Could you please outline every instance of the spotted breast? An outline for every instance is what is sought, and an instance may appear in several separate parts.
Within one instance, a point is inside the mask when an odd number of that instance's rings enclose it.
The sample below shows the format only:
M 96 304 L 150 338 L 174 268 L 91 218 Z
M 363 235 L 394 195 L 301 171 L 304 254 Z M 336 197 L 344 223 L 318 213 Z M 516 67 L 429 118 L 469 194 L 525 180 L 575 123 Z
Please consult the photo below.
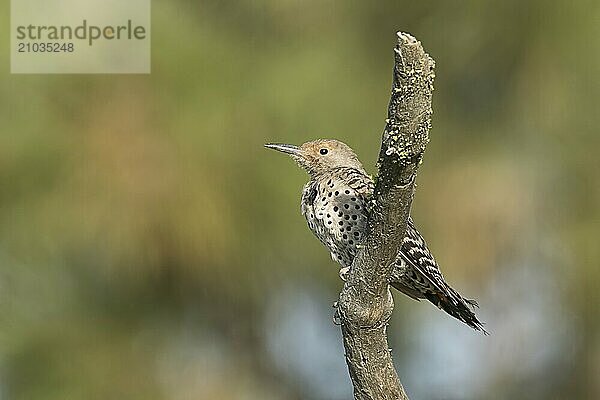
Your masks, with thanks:
M 311 181 L 304 187 L 301 204 L 302 213 L 305 217 L 311 230 L 317 237 L 330 251 L 332 259 L 342 265 L 341 275 L 347 272 L 356 254 L 358 245 L 366 232 L 368 218 L 367 205 L 367 197 L 372 191 L 373 184 L 370 178 L 362 172 L 355 169 L 340 167 L 332 170 Z

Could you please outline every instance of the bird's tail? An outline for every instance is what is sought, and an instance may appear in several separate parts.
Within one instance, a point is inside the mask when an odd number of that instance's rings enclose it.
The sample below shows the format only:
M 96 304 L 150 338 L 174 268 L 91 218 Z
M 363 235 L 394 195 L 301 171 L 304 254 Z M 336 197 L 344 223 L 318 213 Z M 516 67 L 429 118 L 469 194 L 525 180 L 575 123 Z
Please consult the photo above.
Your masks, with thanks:
M 462 297 L 459 293 L 448 285 L 447 284 L 443 291 L 444 292 L 429 292 L 425 294 L 425 297 L 432 303 L 450 315 L 468 325 L 474 329 L 482 332 L 486 335 L 490 334 L 483 327 L 484 324 L 479 320 L 473 311 L 478 305 L 476 301 Z

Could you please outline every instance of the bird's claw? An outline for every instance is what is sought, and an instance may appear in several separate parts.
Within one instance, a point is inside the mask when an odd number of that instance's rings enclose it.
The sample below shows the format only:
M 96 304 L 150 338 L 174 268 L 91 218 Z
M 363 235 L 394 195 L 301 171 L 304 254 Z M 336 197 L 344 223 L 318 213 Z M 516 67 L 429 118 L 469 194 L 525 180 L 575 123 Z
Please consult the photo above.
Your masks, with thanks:
M 346 278 L 348 273 L 349 273 L 350 269 L 350 267 L 344 267 L 339 270 L 339 275 L 341 279 L 345 282 L 346 282 Z
M 335 309 L 334 314 L 332 318 L 333 323 L 338 326 L 342 325 L 341 317 L 339 311 L 339 304 L 337 301 L 333 303 L 332 307 Z

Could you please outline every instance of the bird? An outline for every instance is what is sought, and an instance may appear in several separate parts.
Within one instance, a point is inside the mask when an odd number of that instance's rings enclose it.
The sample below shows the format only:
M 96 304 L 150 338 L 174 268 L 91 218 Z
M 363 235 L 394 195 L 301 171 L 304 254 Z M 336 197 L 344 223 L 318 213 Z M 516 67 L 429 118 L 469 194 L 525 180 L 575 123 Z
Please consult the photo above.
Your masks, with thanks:
M 333 139 L 317 139 L 305 143 L 300 146 L 280 143 L 267 143 L 264 147 L 290 155 L 309 175 L 310 179 L 303 187 L 301 199 L 301 211 L 314 235 L 327 247 L 333 260 L 340 264 L 340 277 L 344 280 L 366 234 L 369 217 L 369 203 L 374 190 L 374 181 L 364 168 L 356 154 L 346 143 Z M 447 283 L 424 239 L 409 216 L 406 231 L 389 280 L 389 284 L 404 294 L 418 301 L 425 299 L 450 315 L 478 331 L 488 334 L 484 327 L 473 311 L 478 305 L 476 301 L 464 297 Z

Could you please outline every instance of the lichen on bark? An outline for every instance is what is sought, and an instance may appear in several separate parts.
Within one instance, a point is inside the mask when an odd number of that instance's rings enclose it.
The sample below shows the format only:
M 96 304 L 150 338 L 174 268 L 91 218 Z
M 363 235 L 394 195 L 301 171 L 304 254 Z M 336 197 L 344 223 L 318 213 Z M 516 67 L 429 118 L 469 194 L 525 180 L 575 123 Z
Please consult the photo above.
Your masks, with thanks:
M 397 36 L 398 42 L 394 50 L 395 59 L 392 89 L 377 167 L 378 173 L 370 209 L 369 232 L 354 261 L 340 296 L 338 306 L 348 367 L 353 386 L 355 399 L 408 399 L 395 370 L 387 340 L 386 328 L 393 310 L 393 300 L 389 290 L 388 280 L 405 233 L 414 191 L 416 174 L 428 142 L 432 111 L 431 103 L 433 88 L 435 62 L 412 35 L 399 32 Z

